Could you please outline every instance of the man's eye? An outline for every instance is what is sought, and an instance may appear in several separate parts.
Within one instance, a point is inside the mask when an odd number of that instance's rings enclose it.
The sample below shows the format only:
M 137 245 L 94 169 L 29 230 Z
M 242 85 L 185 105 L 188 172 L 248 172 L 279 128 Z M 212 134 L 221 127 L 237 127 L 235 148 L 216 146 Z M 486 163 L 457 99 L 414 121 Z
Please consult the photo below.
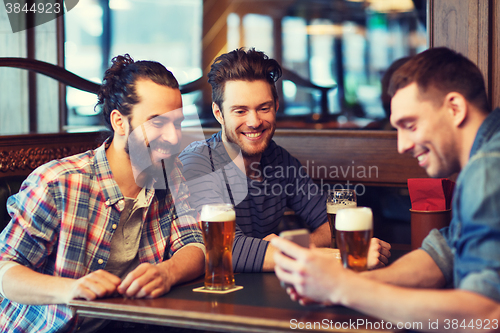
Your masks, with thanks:
M 234 113 L 238 115 L 242 115 L 246 113 L 246 110 L 235 110 Z
M 176 129 L 180 129 L 182 125 L 181 122 L 177 122 L 175 123 L 174 124 L 174 125 Z
M 272 109 L 269 107 L 264 107 L 260 109 L 261 111 L 266 112 L 270 111 Z
M 162 127 L 164 123 L 163 121 L 159 120 L 155 120 L 151 122 L 154 127 Z

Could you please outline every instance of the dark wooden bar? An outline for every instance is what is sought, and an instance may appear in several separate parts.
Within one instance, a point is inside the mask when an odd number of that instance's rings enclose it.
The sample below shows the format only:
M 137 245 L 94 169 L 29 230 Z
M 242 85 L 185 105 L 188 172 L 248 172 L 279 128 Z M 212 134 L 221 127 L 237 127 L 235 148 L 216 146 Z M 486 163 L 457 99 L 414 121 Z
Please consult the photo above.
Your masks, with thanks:
M 225 295 L 192 292 L 192 289 L 203 285 L 202 280 L 177 287 L 162 297 L 150 300 L 136 299 L 128 299 L 121 297 L 91 301 L 75 300 L 69 305 L 81 316 L 140 323 L 224 332 L 289 332 L 295 329 L 303 331 L 338 332 L 398 332 L 397 326 L 390 323 L 383 325 L 381 320 L 341 306 L 325 307 L 321 305 L 302 306 L 290 300 L 274 273 L 248 273 L 235 275 L 236 285 L 241 285 L 244 289 Z

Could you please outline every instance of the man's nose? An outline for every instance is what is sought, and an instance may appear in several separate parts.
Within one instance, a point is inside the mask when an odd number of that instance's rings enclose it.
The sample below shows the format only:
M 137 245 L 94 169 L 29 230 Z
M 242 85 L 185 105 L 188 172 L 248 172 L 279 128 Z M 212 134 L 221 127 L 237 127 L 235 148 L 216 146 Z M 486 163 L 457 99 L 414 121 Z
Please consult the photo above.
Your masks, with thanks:
M 261 120 L 259 115 L 257 111 L 253 110 L 249 112 L 246 118 L 246 125 L 249 127 L 253 128 L 257 128 L 262 124 L 262 120 Z
M 161 139 L 166 142 L 170 143 L 170 144 L 175 146 L 176 145 L 181 141 L 182 137 L 181 130 L 177 128 L 176 127 L 173 123 L 169 123 L 169 124 L 164 125 L 162 129 Z
M 414 148 L 414 142 L 410 139 L 408 134 L 403 131 L 399 130 L 398 131 L 398 139 L 397 143 L 398 147 L 398 152 L 401 154 L 408 152 Z

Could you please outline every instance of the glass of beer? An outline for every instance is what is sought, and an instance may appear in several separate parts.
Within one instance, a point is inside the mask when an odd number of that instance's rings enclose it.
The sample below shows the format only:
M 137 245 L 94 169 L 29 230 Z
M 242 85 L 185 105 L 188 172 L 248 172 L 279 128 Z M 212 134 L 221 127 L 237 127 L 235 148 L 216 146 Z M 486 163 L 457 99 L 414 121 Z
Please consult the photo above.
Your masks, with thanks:
M 328 220 L 330 226 L 331 234 L 331 248 L 338 248 L 336 238 L 336 232 L 335 221 L 337 212 L 339 209 L 357 207 L 356 194 L 353 189 L 335 189 L 333 190 L 329 190 L 326 205 Z
M 367 260 L 370 243 L 373 233 L 373 215 L 371 209 L 366 207 L 359 207 L 338 210 L 336 220 L 336 230 L 337 242 L 340 252 L 342 261 L 344 266 L 358 272 L 367 270 Z
M 206 289 L 213 290 L 225 290 L 233 288 L 235 285 L 232 263 L 232 250 L 235 233 L 235 211 L 233 205 L 229 204 L 211 204 L 202 206 L 200 217 L 204 241 L 206 249 L 205 272 L 205 276 L 204 285 Z

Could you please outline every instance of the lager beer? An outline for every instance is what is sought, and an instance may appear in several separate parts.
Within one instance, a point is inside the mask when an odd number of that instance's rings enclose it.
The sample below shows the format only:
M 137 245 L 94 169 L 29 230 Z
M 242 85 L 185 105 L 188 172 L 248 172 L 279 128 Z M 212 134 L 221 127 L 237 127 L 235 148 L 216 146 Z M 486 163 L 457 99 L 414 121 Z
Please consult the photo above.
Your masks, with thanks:
M 235 212 L 233 206 L 229 204 L 213 204 L 209 205 L 203 205 L 200 217 L 206 250 L 205 271 L 205 280 L 204 284 L 206 289 L 215 290 L 226 290 L 234 287 L 235 283 L 232 265 L 232 248 L 234 240 L 235 230 Z
M 357 206 L 355 190 L 343 189 L 341 190 L 330 190 L 328 194 L 326 207 L 328 220 L 331 232 L 331 248 L 339 248 L 336 240 L 336 231 L 335 222 L 336 214 L 339 209 L 356 207 Z
M 365 271 L 367 268 L 367 260 L 370 243 L 373 233 L 373 217 L 371 209 L 366 207 L 341 209 L 337 214 L 336 223 L 336 230 L 337 242 L 341 255 L 341 257 L 344 267 L 349 268 L 355 271 Z

